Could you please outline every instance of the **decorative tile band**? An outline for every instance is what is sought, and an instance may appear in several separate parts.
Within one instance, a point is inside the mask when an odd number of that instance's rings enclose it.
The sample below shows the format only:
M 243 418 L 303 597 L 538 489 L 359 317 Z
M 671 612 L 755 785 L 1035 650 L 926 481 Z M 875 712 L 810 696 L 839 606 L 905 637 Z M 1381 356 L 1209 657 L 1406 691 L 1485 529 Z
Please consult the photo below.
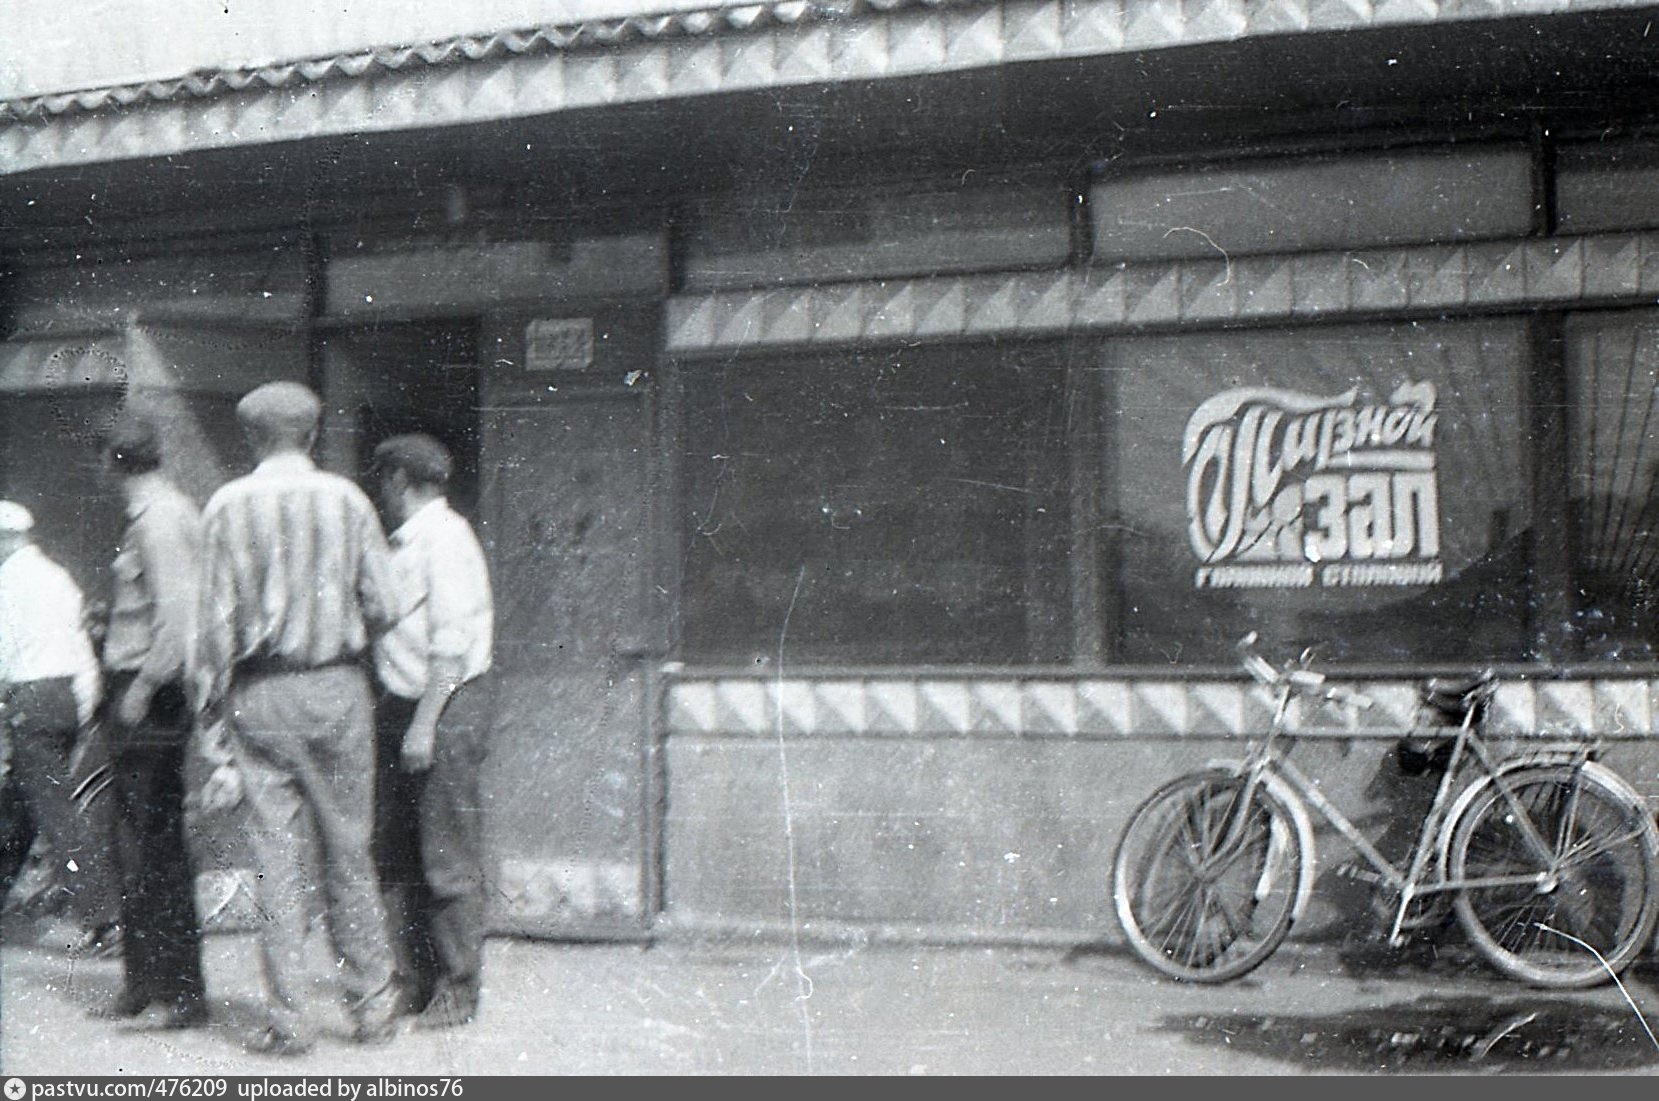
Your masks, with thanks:
M 818 346 L 905 339 L 1124 330 L 1163 325 L 1293 320 L 1408 311 L 1449 311 L 1622 301 L 1659 295 L 1659 234 L 1637 233 L 1250 257 L 1229 261 L 1207 260 L 1117 264 L 1107 268 L 927 278 L 686 295 L 669 301 L 668 344 L 671 351 L 690 353 L 776 346 Z
M 1272 698 L 1263 688 L 1244 682 L 999 676 L 957 679 L 921 676 L 768 680 L 697 678 L 672 683 L 666 697 L 669 734 L 753 737 L 784 735 L 1077 737 L 1234 737 L 1265 731 L 1272 717 Z M 1655 701 L 1659 680 L 1607 679 L 1561 681 L 1510 681 L 1500 685 L 1486 729 L 1495 733 L 1547 737 L 1647 738 L 1657 735 Z M 1293 729 L 1322 734 L 1394 735 L 1413 727 L 1418 707 L 1418 683 L 1413 681 L 1381 681 L 1360 686 L 1377 704 L 1363 713 L 1300 701 L 1292 715 Z
M 600 28 L 542 28 L 242 70 L 186 75 L 175 80 L 18 99 L 0 105 L 12 120 L 0 127 L 0 172 L 16 173 L 47 167 L 338 135 L 460 125 L 585 108 L 819 83 L 874 80 L 1043 60 L 1132 53 L 1253 37 L 1643 7 L 1634 0 L 876 0 L 722 6 L 684 15 L 626 18 Z

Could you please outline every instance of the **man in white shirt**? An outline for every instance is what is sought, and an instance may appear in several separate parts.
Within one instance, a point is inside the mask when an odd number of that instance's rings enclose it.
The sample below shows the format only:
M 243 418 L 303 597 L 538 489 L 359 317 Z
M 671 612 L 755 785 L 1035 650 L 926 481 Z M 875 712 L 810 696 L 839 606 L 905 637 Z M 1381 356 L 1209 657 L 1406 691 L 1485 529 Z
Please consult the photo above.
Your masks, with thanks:
M 447 450 L 432 437 L 416 434 L 389 438 L 374 450 L 382 501 L 394 530 L 390 537 L 393 572 L 411 611 L 376 642 L 374 651 L 381 692 L 377 707 L 378 750 L 375 849 L 395 951 L 422 1028 L 447 1028 L 473 1020 L 479 999 L 483 937 L 483 843 L 479 774 L 487 746 L 488 699 L 480 680 L 492 663 L 493 602 L 485 557 L 471 526 L 448 506 L 445 493 L 453 462 Z
M 84 627 L 82 594 L 70 575 L 33 544 L 33 517 L 23 505 L 0 500 L 0 734 L 8 743 L 10 766 L 0 798 L 0 898 L 8 893 L 37 836 L 45 837 L 59 880 L 73 894 L 73 906 L 88 927 L 87 948 L 112 948 L 117 944 L 119 892 L 105 839 L 78 822 L 71 762 L 79 731 L 90 722 L 99 701 L 100 675 L 97 659 Z

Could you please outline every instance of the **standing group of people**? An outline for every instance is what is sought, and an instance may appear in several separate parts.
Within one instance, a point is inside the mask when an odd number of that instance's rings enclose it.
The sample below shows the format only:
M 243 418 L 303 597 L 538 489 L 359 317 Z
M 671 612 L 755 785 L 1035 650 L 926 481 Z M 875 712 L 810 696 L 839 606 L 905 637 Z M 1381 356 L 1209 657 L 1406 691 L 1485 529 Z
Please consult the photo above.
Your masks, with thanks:
M 480 770 L 487 746 L 485 677 L 492 661 L 493 604 L 485 557 L 471 526 L 446 502 L 453 458 L 424 434 L 392 437 L 375 449 L 375 469 L 390 537 L 366 494 L 351 480 L 319 469 L 310 457 L 320 424 L 321 402 L 303 385 L 277 381 L 250 391 L 235 410 L 257 462 L 253 471 L 220 487 L 200 513 L 164 472 L 157 426 L 137 417 L 124 420 L 105 446 L 106 465 L 121 481 L 128 522 L 115 557 L 109 621 L 98 656 L 83 625 L 82 593 L 32 541 L 33 518 L 21 505 L 0 501 L 0 760 L 8 761 L 0 804 L 0 893 L 9 888 L 38 834 L 74 886 L 93 944 L 120 945 L 125 982 L 108 1013 L 129 1018 L 158 1011 L 167 1027 L 191 1027 L 209 1017 L 186 828 L 186 758 L 191 747 L 202 757 L 199 803 L 208 812 L 246 804 L 268 1014 L 254 1050 L 293 1055 L 310 1049 L 316 1028 L 305 1011 L 306 933 L 319 903 L 359 1043 L 385 1042 L 407 1014 L 422 1028 L 470 1023 L 478 1009 L 484 925 Z M 118 822 L 110 839 L 78 817 L 72 757 L 94 718 L 111 745 Z

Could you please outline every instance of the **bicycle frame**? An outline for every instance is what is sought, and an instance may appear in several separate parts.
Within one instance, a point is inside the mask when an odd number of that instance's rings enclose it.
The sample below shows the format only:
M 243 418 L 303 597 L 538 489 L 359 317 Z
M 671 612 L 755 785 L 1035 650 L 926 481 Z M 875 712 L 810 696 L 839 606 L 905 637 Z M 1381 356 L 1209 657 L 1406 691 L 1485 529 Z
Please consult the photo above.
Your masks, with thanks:
M 1277 692 L 1273 717 L 1266 739 L 1247 753 L 1245 760 L 1231 764 L 1248 779 L 1222 846 L 1227 850 L 1242 840 L 1247 812 L 1258 785 L 1272 781 L 1275 788 L 1288 790 L 1332 825 L 1374 870 L 1378 881 L 1400 895 L 1387 940 L 1395 947 L 1404 942 L 1404 927 L 1413 901 L 1428 895 L 1479 887 L 1532 886 L 1544 892 L 1554 886 L 1554 853 L 1505 779 L 1505 774 L 1536 763 L 1563 763 L 1580 768 L 1591 757 L 1587 746 L 1571 752 L 1542 752 L 1498 759 L 1475 727 L 1476 706 L 1468 707 L 1454 737 L 1451 754 L 1404 869 L 1389 860 L 1280 748 L 1280 743 L 1295 736 L 1285 731 L 1289 708 L 1299 688 L 1323 683 L 1305 674 L 1299 684 L 1296 671 L 1279 671 L 1255 654 L 1247 654 L 1246 665 L 1258 679 L 1266 680 L 1270 671 Z M 1485 783 L 1494 783 L 1509 805 L 1524 836 L 1551 868 L 1535 874 L 1452 879 L 1446 875 L 1446 856 L 1452 827 L 1464 804 Z M 1311 870 L 1317 858 L 1310 844 L 1307 859 Z M 1299 897 L 1295 909 L 1299 914 L 1308 900 Z M 1313 878 L 1310 874 L 1300 889 L 1307 890 Z M 1475 690 L 1488 693 L 1494 689 L 1488 685 Z

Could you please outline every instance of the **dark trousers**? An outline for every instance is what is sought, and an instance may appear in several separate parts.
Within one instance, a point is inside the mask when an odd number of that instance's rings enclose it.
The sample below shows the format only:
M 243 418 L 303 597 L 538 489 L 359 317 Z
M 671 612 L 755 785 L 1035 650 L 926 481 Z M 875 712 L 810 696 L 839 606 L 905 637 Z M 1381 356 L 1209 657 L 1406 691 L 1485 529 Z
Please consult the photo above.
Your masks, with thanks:
M 124 971 L 127 994 L 151 1000 L 194 1002 L 203 998 L 201 932 L 194 900 L 194 870 L 185 839 L 183 806 L 185 745 L 190 721 L 181 686 L 172 683 L 157 690 L 145 721 L 128 729 L 115 720 L 114 709 L 133 677 L 119 672 L 110 676 L 105 721 L 117 741 L 116 784 L 121 812 L 118 833 L 123 890 L 121 918 L 125 931 Z
M 72 765 L 79 724 L 69 677 L 13 684 L 4 699 L 0 713 L 11 747 L 11 768 L 0 793 L 0 898 L 9 893 L 37 837 L 44 837 L 57 872 L 56 879 L 70 895 L 70 907 L 90 929 L 115 923 L 119 907 L 118 879 L 107 826 L 96 829 L 72 796 L 77 784 Z M 95 812 L 114 805 L 106 793 L 87 803 Z
M 422 1006 L 444 985 L 466 1000 L 477 1002 L 484 934 L 483 831 L 479 776 L 486 749 L 485 691 L 471 682 L 453 695 L 439 720 L 433 763 L 427 772 L 411 774 L 401 766 L 401 746 L 417 702 L 382 693 L 377 706 L 377 770 L 375 855 L 399 969 Z

